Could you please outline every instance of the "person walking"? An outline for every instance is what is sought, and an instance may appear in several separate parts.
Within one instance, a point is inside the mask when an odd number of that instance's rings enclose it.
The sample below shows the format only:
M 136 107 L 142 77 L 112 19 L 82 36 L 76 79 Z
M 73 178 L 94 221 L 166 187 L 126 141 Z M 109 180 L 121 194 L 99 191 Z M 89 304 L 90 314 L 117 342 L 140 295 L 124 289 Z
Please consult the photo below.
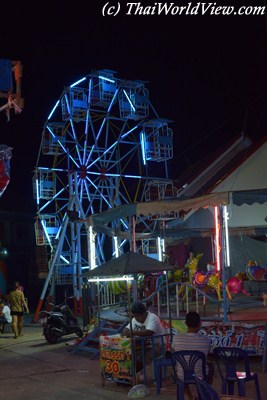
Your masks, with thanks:
M 9 294 L 8 298 L 10 306 L 12 319 L 12 328 L 14 335 L 14 339 L 18 338 L 18 337 L 22 336 L 23 319 L 24 309 L 28 315 L 29 313 L 28 305 L 24 297 L 24 293 L 20 290 L 20 286 L 19 282 L 15 282 L 13 289 Z

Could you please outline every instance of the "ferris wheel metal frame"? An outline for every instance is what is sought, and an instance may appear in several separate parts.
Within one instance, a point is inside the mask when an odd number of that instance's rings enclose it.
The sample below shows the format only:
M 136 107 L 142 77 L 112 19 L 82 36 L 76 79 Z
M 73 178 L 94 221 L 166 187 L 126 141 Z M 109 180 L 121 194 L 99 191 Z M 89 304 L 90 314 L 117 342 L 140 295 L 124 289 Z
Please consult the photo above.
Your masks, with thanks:
M 41 302 L 50 283 L 50 296 L 55 289 L 55 285 L 72 284 L 75 299 L 81 298 L 82 271 L 89 268 L 92 254 L 88 254 L 88 243 L 90 235 L 87 218 L 91 215 L 125 204 L 141 201 L 153 200 L 156 192 L 156 198 L 164 197 L 164 193 L 172 184 L 168 174 L 168 162 L 173 156 L 173 131 L 168 125 L 170 121 L 159 117 L 149 99 L 149 92 L 144 81 L 137 80 L 133 81 L 117 78 L 115 71 L 105 69 L 92 72 L 78 81 L 65 88 L 52 110 L 45 123 L 33 178 L 33 191 L 37 209 L 35 227 L 37 246 L 49 246 L 51 253 L 48 275 L 41 296 Z M 117 248 L 119 254 L 123 254 L 125 247 L 125 239 L 110 243 L 108 231 L 129 230 L 130 221 L 125 218 L 107 224 L 107 234 L 95 232 L 96 249 L 94 257 L 96 266 L 107 262 L 107 252 L 109 259 Z M 153 231 L 156 222 L 140 218 L 138 222 L 140 231 Z

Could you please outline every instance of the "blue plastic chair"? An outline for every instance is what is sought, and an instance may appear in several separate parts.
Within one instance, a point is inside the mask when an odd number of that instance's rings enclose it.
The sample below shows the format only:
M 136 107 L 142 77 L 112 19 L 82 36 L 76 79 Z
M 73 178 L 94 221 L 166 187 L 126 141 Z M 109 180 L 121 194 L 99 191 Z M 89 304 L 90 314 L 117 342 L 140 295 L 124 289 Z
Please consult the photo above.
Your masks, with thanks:
M 198 400 L 219 400 L 219 396 L 215 389 L 207 382 L 202 378 L 199 377 L 195 375 L 194 377 L 197 388 L 198 396 Z
M 249 360 L 247 352 L 243 349 L 236 347 L 216 347 L 213 351 L 214 356 L 218 367 L 222 382 L 222 394 L 226 394 L 233 395 L 235 383 L 237 383 L 239 396 L 246 397 L 246 391 L 245 384 L 250 381 L 254 381 L 255 385 L 257 400 L 261 400 L 261 396 L 257 372 L 251 372 Z M 239 370 L 240 366 L 242 370 Z
M 156 393 L 159 394 L 160 394 L 160 390 L 162 386 L 162 379 L 163 375 L 162 373 L 162 369 L 164 369 L 165 376 L 166 378 L 166 369 L 173 366 L 171 358 L 159 358 L 154 360 L 154 371 L 156 383 Z
M 146 344 L 150 345 L 151 349 L 151 362 L 154 368 L 154 372 L 155 378 L 157 373 L 156 371 L 158 368 L 158 363 L 164 363 L 165 357 L 164 358 L 165 352 L 165 341 L 169 334 L 164 334 L 162 335 L 157 335 L 149 337 L 135 337 L 135 342 L 141 352 L 142 362 L 143 368 L 143 383 L 146 384 L 147 382 L 147 374 L 145 358 L 146 348 Z M 156 346 L 158 343 L 159 347 L 157 351 L 156 350 Z M 160 389 L 159 387 L 159 391 L 160 393 Z
M 172 360 L 173 368 L 175 379 L 177 386 L 177 400 L 184 400 L 184 395 L 185 385 L 191 384 L 196 385 L 195 376 L 196 363 L 198 370 L 200 367 L 202 378 L 207 381 L 206 366 L 206 356 L 203 352 L 195 350 L 182 350 L 178 351 L 172 353 Z M 184 376 L 183 380 L 179 379 L 176 369 L 179 365 L 182 367 Z

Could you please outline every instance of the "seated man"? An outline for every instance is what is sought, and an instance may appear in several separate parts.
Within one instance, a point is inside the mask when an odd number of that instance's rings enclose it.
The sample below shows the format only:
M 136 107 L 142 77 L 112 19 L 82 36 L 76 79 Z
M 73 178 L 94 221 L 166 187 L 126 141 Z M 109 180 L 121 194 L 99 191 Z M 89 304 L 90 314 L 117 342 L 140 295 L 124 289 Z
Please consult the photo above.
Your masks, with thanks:
M 11 312 L 9 306 L 6 304 L 2 302 L 0 304 L 0 332 L 3 333 L 3 325 L 7 324 L 12 322 Z
M 187 326 L 187 333 L 174 335 L 173 340 L 172 346 L 174 351 L 187 350 L 196 350 L 201 351 L 207 356 L 210 351 L 211 347 L 211 341 L 209 337 L 202 335 L 198 333 L 200 329 L 201 325 L 200 315 L 196 311 L 192 311 L 187 313 L 186 317 L 185 322 Z M 206 369 L 209 383 L 212 383 L 214 372 L 214 366 L 211 362 L 207 361 L 207 365 Z M 196 391 L 192 388 L 190 388 L 189 393 L 190 398 L 194 398 L 195 394 L 192 393 Z M 200 369 L 199 371 L 195 371 L 197 375 L 202 376 L 202 372 Z M 183 379 L 181 372 L 183 372 L 178 370 L 178 377 Z
M 132 317 L 132 321 L 127 325 L 123 332 L 123 336 L 127 336 L 128 337 L 132 336 L 134 340 L 138 337 L 148 337 L 160 335 L 164 335 L 164 331 L 160 319 L 157 315 L 146 310 L 145 305 L 141 302 L 134 302 L 131 308 Z M 141 349 L 136 352 L 136 372 L 140 371 L 143 368 L 142 351 Z M 144 359 L 146 365 L 150 363 L 153 357 L 151 343 L 149 345 L 145 346 L 145 361 Z M 161 351 L 161 344 L 157 341 L 154 347 L 154 357 L 159 356 Z M 130 324 L 132 324 L 132 328 L 131 330 Z

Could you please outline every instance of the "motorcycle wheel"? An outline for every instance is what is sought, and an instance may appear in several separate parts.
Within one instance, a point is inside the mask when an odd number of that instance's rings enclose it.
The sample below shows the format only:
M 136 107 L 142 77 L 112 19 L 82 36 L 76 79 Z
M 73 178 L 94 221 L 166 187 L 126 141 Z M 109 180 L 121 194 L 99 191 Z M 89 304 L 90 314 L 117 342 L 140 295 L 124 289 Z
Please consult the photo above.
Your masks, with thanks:
M 83 336 L 83 332 L 79 327 L 76 331 L 77 336 L 80 338 L 84 337 Z
M 56 336 L 52 331 L 52 327 L 51 325 L 47 325 L 44 330 L 44 334 L 46 341 L 50 344 L 55 344 L 59 342 L 60 338 L 61 337 Z

